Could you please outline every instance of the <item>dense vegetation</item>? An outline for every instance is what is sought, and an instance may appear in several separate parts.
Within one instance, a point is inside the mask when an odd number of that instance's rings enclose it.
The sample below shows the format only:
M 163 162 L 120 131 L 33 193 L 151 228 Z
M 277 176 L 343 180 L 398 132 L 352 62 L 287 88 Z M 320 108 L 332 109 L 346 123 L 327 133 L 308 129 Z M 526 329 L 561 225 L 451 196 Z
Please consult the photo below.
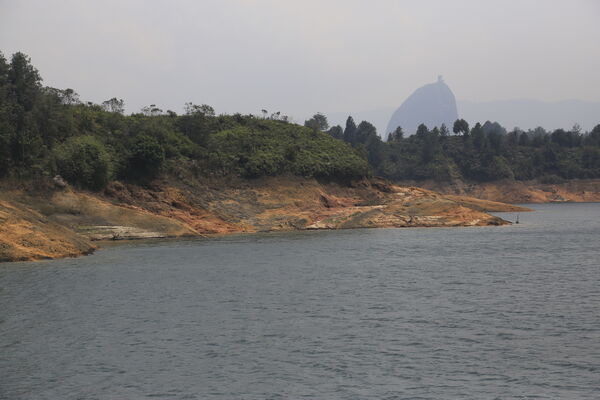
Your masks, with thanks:
M 584 134 L 577 124 L 570 130 L 559 129 L 548 133 L 542 128 L 526 131 L 516 128 L 509 132 L 497 123 L 486 122 L 482 125 L 478 122 L 471 129 L 466 121 L 457 119 L 451 131 L 444 125 L 431 129 L 421 124 L 414 135 L 405 138 L 401 126 L 388 135 L 387 142 L 382 141 L 371 124 L 364 121 L 357 125 L 350 116 L 344 129 L 338 125 L 328 130 L 332 137 L 348 142 L 365 154 L 376 174 L 395 180 L 422 180 L 429 179 L 448 181 L 457 179 L 473 181 L 490 181 L 508 178 L 520 180 L 538 179 L 548 183 L 557 183 L 564 179 L 585 178 L 600 178 L 600 124 Z
M 395 180 L 455 180 L 490 181 L 504 178 L 523 180 L 538 178 L 548 183 L 575 178 L 600 178 L 600 125 L 585 134 L 576 126 L 567 131 L 560 129 L 548 133 L 541 128 L 524 132 L 516 128 L 509 132 L 498 124 L 488 122 L 470 127 L 464 119 L 456 121 L 451 131 L 445 126 L 429 129 L 421 124 L 415 134 L 406 138 L 400 126 L 382 142 L 373 125 L 365 121 L 357 124 L 349 117 L 344 128 L 340 126 L 329 127 L 326 116 L 317 113 L 302 126 L 290 123 L 286 117 L 276 113 L 270 115 L 263 109 L 263 116 L 243 115 L 216 115 L 211 106 L 186 103 L 183 116 L 151 105 L 134 114 L 124 116 L 124 102 L 115 97 L 100 104 L 83 103 L 72 89 L 61 90 L 43 86 L 39 74 L 26 55 L 16 52 L 8 62 L 0 52 L 0 177 L 47 178 L 59 174 L 70 183 L 87 189 L 98 190 L 114 179 L 142 182 L 184 168 L 198 176 L 220 176 L 235 175 L 247 178 L 285 174 L 341 180 L 360 178 L 373 173 Z
M 51 177 L 58 173 L 71 184 L 94 190 L 100 189 L 113 178 L 143 182 L 174 169 L 185 168 L 199 176 L 237 175 L 249 178 L 287 173 L 304 176 L 343 180 L 366 176 L 369 172 L 368 164 L 358 151 L 320 131 L 290 123 L 278 113 L 268 116 L 257 117 L 252 115 L 216 115 L 210 106 L 187 103 L 184 116 L 171 111 L 164 112 L 154 105 L 142 108 L 141 112 L 125 116 L 123 101 L 115 98 L 105 101 L 101 105 L 81 102 L 76 92 L 70 89 L 62 90 L 42 86 L 40 76 L 26 55 L 16 52 L 9 62 L 0 53 L 0 177 L 13 176 L 18 178 Z

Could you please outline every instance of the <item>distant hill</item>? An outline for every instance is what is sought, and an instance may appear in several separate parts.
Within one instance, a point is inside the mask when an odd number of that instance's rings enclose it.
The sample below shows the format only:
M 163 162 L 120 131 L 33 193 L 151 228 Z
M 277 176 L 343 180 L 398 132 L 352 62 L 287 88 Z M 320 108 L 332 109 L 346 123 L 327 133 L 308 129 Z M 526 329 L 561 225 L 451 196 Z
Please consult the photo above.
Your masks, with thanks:
M 408 134 L 414 133 L 419 125 L 423 123 L 429 127 L 438 126 L 445 124 L 450 127 L 458 117 L 456 101 L 453 93 L 440 76 L 437 82 L 425 85 L 419 88 L 405 100 L 402 104 L 392 115 L 382 136 L 386 138 L 388 133 L 394 131 L 399 125 Z
M 516 127 L 526 130 L 540 126 L 547 130 L 553 130 L 558 128 L 569 129 L 577 122 L 584 131 L 589 131 L 600 122 L 600 102 L 594 102 L 578 100 L 567 100 L 551 102 L 529 99 L 513 99 L 509 100 L 477 102 L 462 100 L 457 101 L 458 116 L 468 121 L 472 125 L 476 122 L 497 121 L 509 131 Z M 348 115 L 352 115 L 356 121 L 366 120 L 372 123 L 377 129 L 378 134 L 383 137 L 382 133 L 386 131 L 390 118 L 394 111 L 393 107 L 382 107 L 374 109 L 351 112 L 336 112 L 327 114 L 331 125 L 339 124 L 343 126 Z

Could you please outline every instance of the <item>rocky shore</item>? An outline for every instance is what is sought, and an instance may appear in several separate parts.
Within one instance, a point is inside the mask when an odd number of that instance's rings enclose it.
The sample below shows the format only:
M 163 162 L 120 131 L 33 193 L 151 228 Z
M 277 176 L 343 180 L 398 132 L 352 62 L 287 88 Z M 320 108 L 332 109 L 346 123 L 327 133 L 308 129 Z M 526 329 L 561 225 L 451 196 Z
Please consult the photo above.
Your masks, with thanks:
M 101 193 L 82 192 L 69 187 L 41 190 L 6 188 L 0 191 L 0 261 L 23 261 L 76 256 L 91 253 L 105 240 L 119 240 L 192 236 L 208 236 L 238 233 L 322 229 L 372 228 L 383 227 L 437 227 L 503 225 L 508 223 L 500 218 L 487 214 L 487 211 L 527 211 L 527 209 L 507 204 L 454 195 L 448 196 L 426 189 L 394 185 L 379 179 L 364 180 L 345 185 L 295 177 L 279 177 L 253 180 L 212 181 L 187 183 L 159 180 L 145 187 L 117 182 L 113 182 Z
M 566 181 L 549 183 L 537 180 L 527 181 L 503 180 L 499 181 L 479 183 L 451 182 L 442 182 L 426 181 L 405 183 L 416 185 L 448 195 L 470 196 L 482 199 L 515 204 L 533 203 L 572 202 L 600 202 L 600 179 L 574 179 Z

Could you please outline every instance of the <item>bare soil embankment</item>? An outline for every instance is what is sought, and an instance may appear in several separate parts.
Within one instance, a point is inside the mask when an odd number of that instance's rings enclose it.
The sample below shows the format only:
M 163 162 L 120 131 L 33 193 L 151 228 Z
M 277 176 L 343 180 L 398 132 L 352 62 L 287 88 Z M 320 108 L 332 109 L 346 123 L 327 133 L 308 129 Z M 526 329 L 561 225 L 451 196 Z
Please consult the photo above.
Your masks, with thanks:
M 51 220 L 37 211 L 19 202 L 0 199 L 0 261 L 20 261 L 46 259 L 82 255 L 94 251 L 95 247 L 89 240 L 69 229 Z
M 600 179 L 587 179 L 585 180 L 571 180 L 560 183 L 542 183 L 538 181 L 519 181 L 505 180 L 493 182 L 479 183 L 451 182 L 453 183 L 426 181 L 415 183 L 410 183 L 448 195 L 470 196 L 481 199 L 515 204 L 534 203 L 569 202 L 600 202 Z
M 386 181 L 374 179 L 344 185 L 294 177 L 280 177 L 252 180 L 208 181 L 204 182 L 188 181 L 158 180 L 148 187 L 113 182 L 100 194 L 79 191 L 71 188 L 28 191 L 14 189 L 0 191 L 0 261 L 32 260 L 73 256 L 92 252 L 98 240 L 108 240 L 216 235 L 233 233 L 322 229 L 368 228 L 381 227 L 432 227 L 502 225 L 509 223 L 485 211 L 527 211 L 520 207 L 459 196 L 447 196 L 425 189 L 393 185 Z

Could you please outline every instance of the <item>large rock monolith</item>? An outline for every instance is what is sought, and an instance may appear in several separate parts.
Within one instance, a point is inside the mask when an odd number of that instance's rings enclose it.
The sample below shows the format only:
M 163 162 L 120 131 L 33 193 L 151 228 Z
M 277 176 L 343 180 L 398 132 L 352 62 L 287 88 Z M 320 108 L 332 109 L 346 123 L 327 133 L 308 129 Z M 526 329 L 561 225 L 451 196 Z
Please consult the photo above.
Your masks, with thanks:
M 423 123 L 430 129 L 436 126 L 440 126 L 444 123 L 451 131 L 454 121 L 458 118 L 458 114 L 455 97 L 450 89 L 439 75 L 437 82 L 425 85 L 419 88 L 405 100 L 402 104 L 393 114 L 388 124 L 384 138 L 389 133 L 393 131 L 400 125 L 405 133 L 408 135 L 415 133 L 418 126 Z

